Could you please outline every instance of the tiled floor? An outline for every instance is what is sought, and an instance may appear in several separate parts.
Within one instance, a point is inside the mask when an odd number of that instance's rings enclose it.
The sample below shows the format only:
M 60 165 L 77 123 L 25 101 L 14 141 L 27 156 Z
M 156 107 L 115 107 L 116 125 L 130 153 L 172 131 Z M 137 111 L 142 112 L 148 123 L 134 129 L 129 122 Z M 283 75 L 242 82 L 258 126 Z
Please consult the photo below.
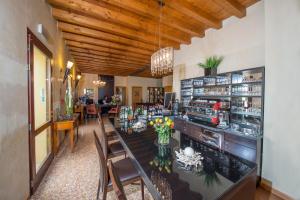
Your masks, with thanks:
M 74 153 L 71 153 L 68 145 L 68 140 L 65 140 L 65 144 L 61 148 L 59 153 L 52 163 L 45 177 L 35 193 L 31 198 L 33 200 L 75 200 L 92 200 L 96 199 L 97 183 L 99 172 L 99 164 L 93 136 L 93 130 L 98 128 L 98 125 L 95 120 L 90 120 L 79 128 L 79 140 L 75 147 Z M 141 199 L 140 186 L 138 185 L 130 185 L 125 187 L 126 193 L 129 200 L 137 200 Z M 281 200 L 258 187 L 255 200 Z M 153 198 L 145 188 L 145 199 L 148 200 Z M 107 200 L 114 200 L 115 197 L 113 192 L 109 192 Z M 108 123 L 105 123 L 105 127 L 107 131 L 111 130 L 112 126 Z

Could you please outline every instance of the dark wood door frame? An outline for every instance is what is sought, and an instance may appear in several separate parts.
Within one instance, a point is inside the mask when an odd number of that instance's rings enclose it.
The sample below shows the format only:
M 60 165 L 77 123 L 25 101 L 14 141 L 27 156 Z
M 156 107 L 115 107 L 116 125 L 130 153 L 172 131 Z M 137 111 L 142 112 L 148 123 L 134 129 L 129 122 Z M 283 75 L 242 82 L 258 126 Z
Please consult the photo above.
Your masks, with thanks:
M 34 109 L 34 78 L 33 80 L 34 74 L 34 54 L 33 47 L 35 46 L 41 51 L 49 58 L 52 60 L 53 56 L 51 52 L 27 27 L 27 52 L 28 74 L 28 108 L 29 138 L 29 158 L 30 180 L 30 194 L 33 194 L 36 189 L 41 181 L 46 172 L 50 165 L 54 157 L 53 150 L 53 127 L 52 123 L 53 115 L 52 83 L 50 83 L 51 92 L 50 101 L 51 101 L 50 106 L 51 116 L 50 121 L 36 131 L 35 132 Z M 51 127 L 51 147 L 52 147 L 50 155 L 38 172 L 36 174 L 35 157 L 35 144 L 34 140 L 36 135 L 41 132 L 43 127 L 46 127 L 46 125 Z M 50 78 L 52 75 L 52 67 L 50 61 Z

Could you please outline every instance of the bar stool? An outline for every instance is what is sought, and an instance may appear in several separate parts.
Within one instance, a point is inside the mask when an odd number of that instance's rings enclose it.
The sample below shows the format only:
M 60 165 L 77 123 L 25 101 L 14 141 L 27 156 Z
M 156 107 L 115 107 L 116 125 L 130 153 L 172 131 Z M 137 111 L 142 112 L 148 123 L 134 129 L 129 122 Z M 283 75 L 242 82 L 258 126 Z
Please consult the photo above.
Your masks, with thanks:
M 102 193 L 102 200 L 106 200 L 107 194 L 107 192 L 112 191 L 112 180 L 113 180 L 110 176 L 108 172 L 107 164 L 107 160 L 103 151 L 102 150 L 101 144 L 99 139 L 95 131 L 94 132 L 94 137 L 99 159 L 100 174 L 99 179 L 97 193 L 97 200 L 99 199 L 100 193 L 101 191 Z M 115 162 L 114 165 L 115 174 L 119 177 L 120 181 L 123 185 L 126 185 L 139 181 L 141 182 L 141 186 L 142 200 L 144 200 L 144 184 L 138 172 L 133 165 L 130 159 L 131 158 L 125 158 L 123 159 Z

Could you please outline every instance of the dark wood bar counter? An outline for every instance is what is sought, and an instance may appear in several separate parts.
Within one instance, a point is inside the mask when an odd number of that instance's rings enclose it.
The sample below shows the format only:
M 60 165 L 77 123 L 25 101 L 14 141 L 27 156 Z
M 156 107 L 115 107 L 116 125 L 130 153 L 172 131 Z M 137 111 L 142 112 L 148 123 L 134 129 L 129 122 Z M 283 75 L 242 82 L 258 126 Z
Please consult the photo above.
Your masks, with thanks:
M 134 165 L 141 175 L 146 186 L 154 199 L 182 199 L 191 200 L 195 199 L 212 200 L 216 199 L 249 200 L 253 200 L 255 195 L 256 185 L 256 172 L 257 168 L 256 164 L 237 157 L 231 154 L 206 145 L 195 140 L 181 137 L 175 133 L 169 145 L 163 146 L 157 144 L 157 135 L 152 127 L 148 127 L 142 131 L 135 131 L 131 128 L 132 124 L 126 121 L 120 121 L 116 118 L 111 118 L 111 122 L 114 126 L 121 143 L 124 147 L 128 155 L 133 161 Z M 175 151 L 190 146 L 192 146 L 196 152 L 200 152 L 203 158 L 201 167 L 189 170 L 176 161 Z

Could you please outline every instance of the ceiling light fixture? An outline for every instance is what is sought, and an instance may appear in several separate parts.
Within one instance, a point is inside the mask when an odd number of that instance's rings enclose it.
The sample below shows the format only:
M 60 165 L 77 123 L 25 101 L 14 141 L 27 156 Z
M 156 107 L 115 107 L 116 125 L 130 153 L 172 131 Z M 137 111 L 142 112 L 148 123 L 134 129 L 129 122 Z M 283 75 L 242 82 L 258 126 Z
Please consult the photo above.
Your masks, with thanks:
M 97 86 L 98 87 L 104 87 L 106 84 L 106 82 L 101 80 L 97 80 L 92 82 L 94 83 L 93 84 Z
M 169 47 L 161 48 L 160 39 L 161 41 L 160 31 L 161 27 L 161 22 L 162 8 L 165 4 L 163 0 L 158 0 L 158 3 L 160 8 L 160 12 L 158 28 L 158 44 L 159 50 L 152 54 L 151 59 L 151 72 L 152 76 L 158 76 L 162 75 L 167 74 L 173 71 L 174 59 L 174 51 L 173 47 Z

